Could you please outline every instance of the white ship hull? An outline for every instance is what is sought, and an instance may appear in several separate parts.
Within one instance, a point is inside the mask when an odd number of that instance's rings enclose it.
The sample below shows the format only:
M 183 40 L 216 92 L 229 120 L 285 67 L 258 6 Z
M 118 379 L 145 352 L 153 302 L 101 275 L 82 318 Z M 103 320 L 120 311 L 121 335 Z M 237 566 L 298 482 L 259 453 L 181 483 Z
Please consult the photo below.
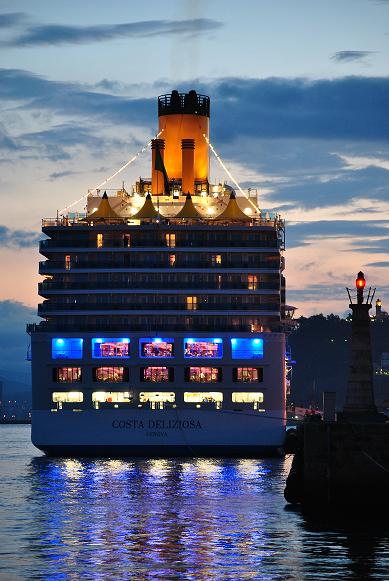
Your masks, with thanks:
M 33 412 L 32 425 L 32 442 L 38 448 L 51 455 L 134 456 L 160 457 L 176 455 L 181 456 L 224 456 L 257 457 L 265 454 L 274 455 L 281 451 L 285 436 L 285 420 L 281 419 L 285 414 L 282 410 L 266 413 L 255 411 L 211 410 L 182 410 L 175 409 L 162 411 L 141 409 L 132 411 L 122 410 L 96 410 L 77 412 L 62 410 L 60 412 L 38 411 Z

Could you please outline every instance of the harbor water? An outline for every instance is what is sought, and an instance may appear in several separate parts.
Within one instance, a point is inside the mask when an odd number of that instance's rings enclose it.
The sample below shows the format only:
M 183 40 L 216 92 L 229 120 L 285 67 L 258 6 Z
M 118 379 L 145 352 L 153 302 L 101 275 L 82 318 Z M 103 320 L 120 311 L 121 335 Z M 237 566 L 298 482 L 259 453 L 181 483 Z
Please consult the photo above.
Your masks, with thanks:
M 45 457 L 30 444 L 30 425 L 0 425 L 0 580 L 20 579 L 183 580 L 310 580 L 387 580 L 389 576 L 389 525 L 381 515 L 372 515 L 371 520 L 356 514 L 352 520 L 340 514 L 311 519 L 287 506 L 283 497 L 284 484 L 292 458 L 251 460 L 227 459 L 62 459 Z

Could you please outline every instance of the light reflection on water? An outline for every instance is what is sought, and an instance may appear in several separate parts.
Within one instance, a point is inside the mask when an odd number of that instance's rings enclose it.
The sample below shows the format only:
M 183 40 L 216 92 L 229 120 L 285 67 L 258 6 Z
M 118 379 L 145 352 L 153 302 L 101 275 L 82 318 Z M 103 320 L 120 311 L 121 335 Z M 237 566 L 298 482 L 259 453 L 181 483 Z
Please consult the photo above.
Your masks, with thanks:
M 240 460 L 195 459 L 191 460 L 50 459 L 39 455 L 28 442 L 29 430 L 27 426 L 0 426 L 0 469 L 3 480 L 0 499 L 0 578 L 13 579 L 200 579 L 228 579 L 293 580 L 316 579 L 363 580 L 388 579 L 389 529 L 356 522 L 346 526 L 323 521 L 309 522 L 298 512 L 286 509 L 282 493 L 290 459 Z

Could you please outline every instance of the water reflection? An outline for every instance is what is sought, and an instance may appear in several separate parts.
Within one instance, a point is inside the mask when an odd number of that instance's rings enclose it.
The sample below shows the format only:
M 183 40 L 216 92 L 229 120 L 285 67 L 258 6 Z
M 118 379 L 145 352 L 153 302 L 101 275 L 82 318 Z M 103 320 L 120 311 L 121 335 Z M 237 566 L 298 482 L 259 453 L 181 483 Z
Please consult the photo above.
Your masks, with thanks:
M 286 520 L 284 529 L 280 530 L 279 521 L 283 516 L 284 501 L 267 498 L 266 494 L 284 471 L 284 464 L 277 460 L 217 460 L 207 459 L 183 460 L 88 460 L 52 459 L 41 457 L 32 459 L 29 468 L 30 492 L 26 502 L 39 502 L 39 517 L 35 521 L 35 530 L 29 541 L 29 549 L 41 562 L 50 575 L 63 575 L 70 571 L 83 578 L 93 573 L 94 578 L 217 579 L 257 578 L 262 579 L 300 579 L 289 568 L 279 550 L 280 539 L 287 543 L 290 563 L 293 559 L 294 546 L 298 543 L 295 526 Z
M 0 472 L 2 476 L 0 491 L 0 579 L 71 579 L 198 580 L 231 580 L 294 581 L 338 579 L 342 581 L 365 581 L 387 580 L 389 567 L 389 538 L 387 525 L 361 517 L 352 521 L 339 515 L 315 518 L 284 507 L 283 490 L 290 460 L 174 460 L 66 459 L 32 458 L 34 451 L 28 444 L 29 433 L 25 427 L 8 427 L 2 431 L 3 438 L 0 448 Z

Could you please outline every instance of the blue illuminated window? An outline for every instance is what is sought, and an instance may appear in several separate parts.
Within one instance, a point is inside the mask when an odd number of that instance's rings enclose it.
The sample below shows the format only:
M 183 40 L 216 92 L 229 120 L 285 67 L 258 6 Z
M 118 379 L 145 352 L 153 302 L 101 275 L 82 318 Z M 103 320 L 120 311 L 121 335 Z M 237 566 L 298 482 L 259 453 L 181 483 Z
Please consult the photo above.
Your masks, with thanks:
M 52 359 L 82 359 L 83 353 L 83 338 L 52 338 Z
M 222 358 L 223 354 L 223 343 L 221 338 L 184 338 L 184 358 Z
M 92 339 L 92 358 L 125 358 L 129 357 L 129 348 L 130 340 L 127 336 L 126 338 L 96 338 Z
M 233 359 L 259 359 L 263 358 L 263 339 L 259 338 L 231 338 L 232 356 Z
M 174 339 L 166 338 L 144 338 L 139 340 L 140 357 L 145 358 L 165 358 L 174 356 Z

